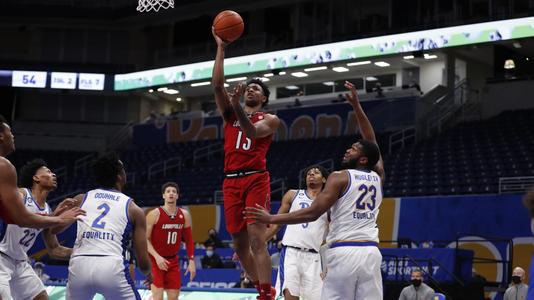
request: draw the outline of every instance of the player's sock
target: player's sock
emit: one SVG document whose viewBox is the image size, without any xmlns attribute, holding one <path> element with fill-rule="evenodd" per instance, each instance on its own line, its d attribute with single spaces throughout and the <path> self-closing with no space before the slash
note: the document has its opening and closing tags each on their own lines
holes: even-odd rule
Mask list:
<svg viewBox="0 0 534 300">
<path fill-rule="evenodd" d="M 260 299 L 269 300 L 273 299 L 273 296 L 276 296 L 272 294 L 271 285 L 270 283 L 265 283 L 267 284 L 260 284 Z"/>
</svg>

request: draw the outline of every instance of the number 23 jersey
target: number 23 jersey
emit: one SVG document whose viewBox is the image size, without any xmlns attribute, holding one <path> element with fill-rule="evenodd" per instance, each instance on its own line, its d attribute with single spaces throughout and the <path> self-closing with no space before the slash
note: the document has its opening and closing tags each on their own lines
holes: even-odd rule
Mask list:
<svg viewBox="0 0 534 300">
<path fill-rule="evenodd" d="M 261 138 L 248 138 L 242 130 L 236 118 L 235 114 L 232 114 L 225 123 L 224 128 L 224 149 L 225 153 L 224 170 L 225 172 L 229 172 L 239 170 L 266 170 L 266 155 L 272 140 L 272 135 Z M 249 115 L 249 118 L 253 124 L 265 119 L 265 113 L 261 112 L 257 112 Z"/>
<path fill-rule="evenodd" d="M 349 177 L 349 183 L 347 188 L 342 195 L 331 208 L 331 221 L 329 231 L 327 238 L 327 242 L 343 241 L 368 241 L 379 242 L 377 220 L 382 199 L 382 189 L 380 176 L 375 171 L 366 171 L 350 169 L 346 171 Z"/>
<path fill-rule="evenodd" d="M 27 252 L 33 245 L 38 235 L 43 229 L 28 228 L 24 228 L 14 224 L 10 224 L 4 227 L 5 231 L 0 233 L 0 252 L 1 252 L 16 260 L 28 260 Z M 29 212 L 42 215 L 47 215 L 51 214 L 51 210 L 47 203 L 46 203 L 44 208 L 41 208 L 34 199 L 30 190 L 25 188 L 24 205 Z"/>
<path fill-rule="evenodd" d="M 81 206 L 82 209 L 86 211 L 86 215 L 81 217 L 77 222 L 77 237 L 73 249 L 72 257 L 79 256 L 109 256 L 126 257 L 127 249 L 132 235 L 133 225 L 129 217 L 128 209 L 131 199 L 130 197 L 116 190 L 96 189 L 87 192 Z"/>
</svg>

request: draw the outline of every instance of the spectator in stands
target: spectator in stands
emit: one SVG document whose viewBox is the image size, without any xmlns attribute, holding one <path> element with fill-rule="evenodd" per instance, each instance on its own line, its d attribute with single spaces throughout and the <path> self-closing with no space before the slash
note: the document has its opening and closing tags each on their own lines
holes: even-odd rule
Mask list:
<svg viewBox="0 0 534 300">
<path fill-rule="evenodd" d="M 254 285 L 248 277 L 245 271 L 242 271 L 240 275 L 240 281 L 236 283 L 234 287 L 237 288 L 254 288 Z"/>
<path fill-rule="evenodd" d="M 206 255 L 201 259 L 202 268 L 207 269 L 218 268 L 222 268 L 223 266 L 222 261 L 220 257 L 214 250 L 214 246 L 210 245 L 209 244 L 206 248 Z"/>
<path fill-rule="evenodd" d="M 524 280 L 525 272 L 521 267 L 517 267 L 513 269 L 512 278 L 512 282 L 509 287 L 504 294 L 503 300 L 527 299 L 528 285 L 521 282 Z"/>
<path fill-rule="evenodd" d="M 375 87 L 373 89 L 374 93 L 375 91 L 377 95 L 377 97 L 384 97 L 383 90 L 381 86 L 381 83 L 379 82 L 378 81 L 375 85 Z"/>
<path fill-rule="evenodd" d="M 209 245 L 210 245 L 216 248 L 225 248 L 225 244 L 221 241 L 215 228 L 210 228 L 208 231 L 208 238 L 204 243 L 206 247 Z"/>
<path fill-rule="evenodd" d="M 278 269 L 280 265 L 280 253 L 282 249 L 282 241 L 278 241 L 276 245 L 277 251 L 272 254 L 271 255 L 272 268 L 274 269 Z"/>
<path fill-rule="evenodd" d="M 534 235 L 534 187 L 530 189 L 530 190 L 525 196 L 523 199 L 523 202 L 528 211 L 531 218 L 531 230 Z M 531 287 L 534 286 L 534 259 L 532 259 L 531 258 L 530 273 L 529 283 Z M 532 288 L 528 291 L 527 295 L 527 299 L 534 299 L 534 288 Z M 533 257 L 534 258 L 534 254 Z"/>
<path fill-rule="evenodd" d="M 435 291 L 423 282 L 423 275 L 422 270 L 416 269 L 411 272 L 411 280 L 412 284 L 404 288 L 399 296 L 399 300 L 433 300 L 435 295 Z"/>
<path fill-rule="evenodd" d="M 37 275 L 41 280 L 43 283 L 44 285 L 50 278 L 50 276 L 45 273 L 44 270 L 45 265 L 41 262 L 36 262 L 33 267 L 34 270 Z"/>
</svg>

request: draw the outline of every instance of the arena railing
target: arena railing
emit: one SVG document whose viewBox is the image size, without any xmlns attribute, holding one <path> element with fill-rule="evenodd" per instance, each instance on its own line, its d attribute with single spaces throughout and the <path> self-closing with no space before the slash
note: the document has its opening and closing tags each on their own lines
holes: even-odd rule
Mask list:
<svg viewBox="0 0 534 300">
<path fill-rule="evenodd" d="M 499 177 L 499 194 L 516 193 L 523 193 L 530 188 L 534 186 L 534 176 L 522 176 L 518 177 Z"/>
<path fill-rule="evenodd" d="M 208 160 L 216 153 L 219 153 L 224 151 L 224 146 L 220 143 L 213 143 L 208 145 L 201 148 L 196 149 L 193 154 L 193 165 L 194 165 L 202 159 L 205 158 Z"/>
<path fill-rule="evenodd" d="M 163 174 L 163 176 L 166 176 L 169 171 L 173 169 L 177 169 L 177 170 L 181 171 L 182 165 L 182 158 L 179 156 L 175 156 L 177 157 L 172 157 L 163 161 L 158 162 L 153 164 L 149 166 L 147 171 L 148 175 L 148 181 L 152 180 L 155 176 L 159 174 Z"/>
</svg>

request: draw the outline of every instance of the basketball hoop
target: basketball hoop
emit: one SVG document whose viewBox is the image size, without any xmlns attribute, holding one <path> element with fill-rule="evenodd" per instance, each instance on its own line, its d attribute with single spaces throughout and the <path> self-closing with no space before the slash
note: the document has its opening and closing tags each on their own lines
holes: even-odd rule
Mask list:
<svg viewBox="0 0 534 300">
<path fill-rule="evenodd" d="M 174 0 L 139 0 L 138 4 L 137 11 L 142 12 L 148 12 L 153 11 L 157 12 L 161 9 L 165 9 L 174 8 Z"/>
</svg>

